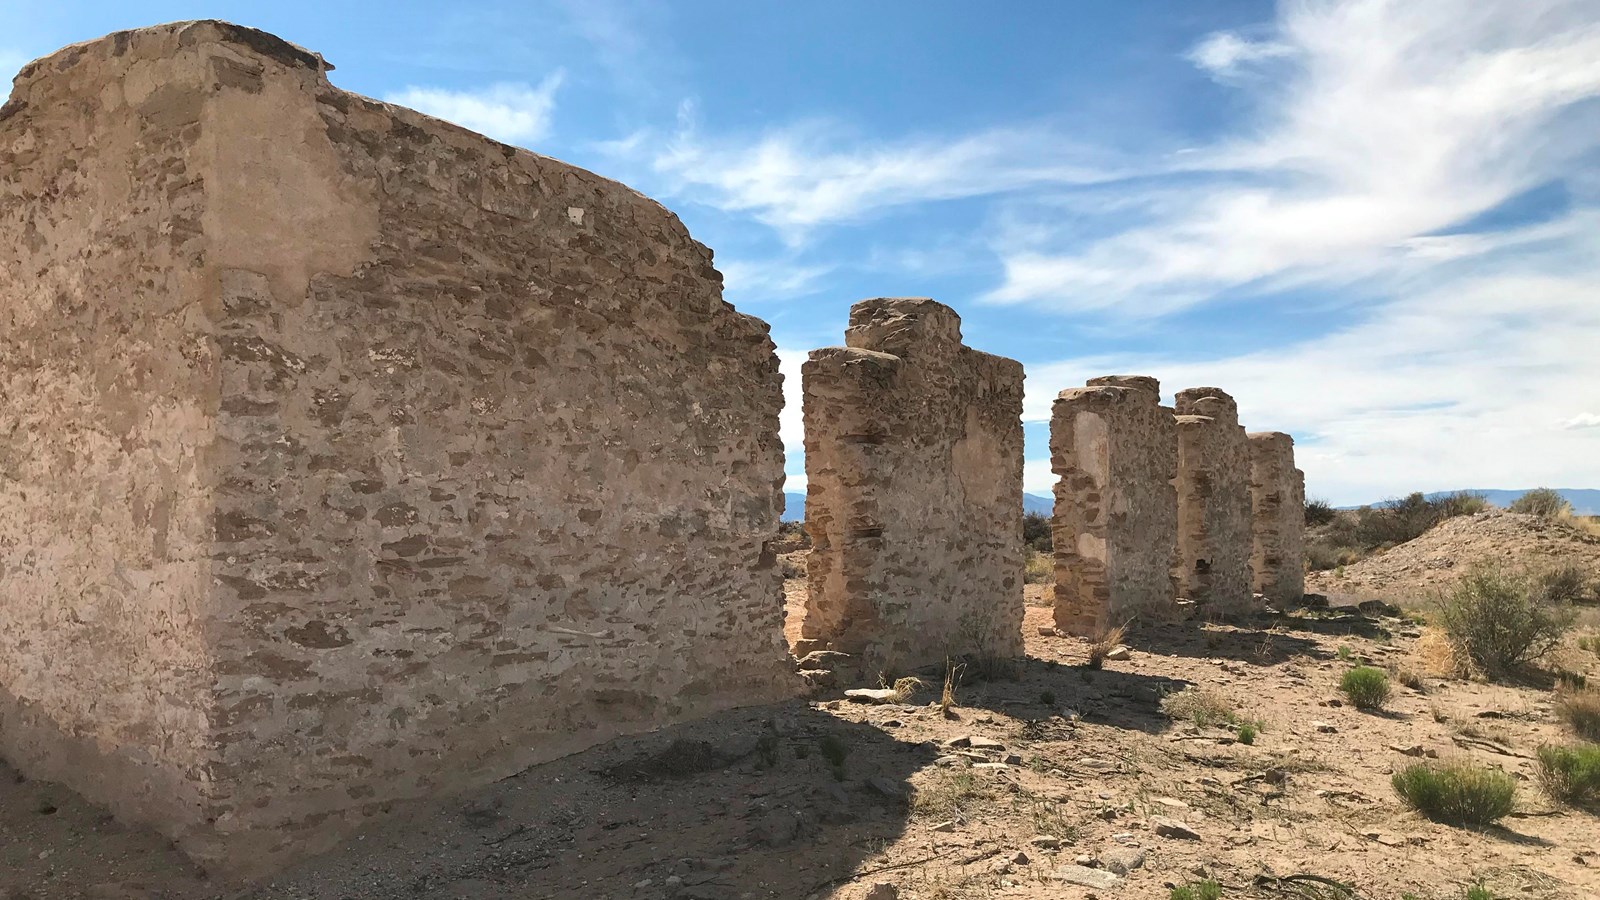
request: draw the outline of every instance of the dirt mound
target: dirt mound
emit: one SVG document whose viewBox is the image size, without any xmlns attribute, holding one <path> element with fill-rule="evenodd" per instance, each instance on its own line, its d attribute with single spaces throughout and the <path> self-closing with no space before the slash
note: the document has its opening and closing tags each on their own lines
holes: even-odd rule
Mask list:
<svg viewBox="0 0 1600 900">
<path fill-rule="evenodd" d="M 1454 580 L 1476 562 L 1528 563 L 1536 565 L 1574 564 L 1587 572 L 1591 579 L 1600 579 L 1600 538 L 1569 523 L 1497 510 L 1491 511 L 1448 519 L 1415 539 L 1339 570 L 1310 573 L 1307 580 L 1307 591 L 1328 594 L 1382 594 L 1404 599 L 1422 599 Z"/>
</svg>

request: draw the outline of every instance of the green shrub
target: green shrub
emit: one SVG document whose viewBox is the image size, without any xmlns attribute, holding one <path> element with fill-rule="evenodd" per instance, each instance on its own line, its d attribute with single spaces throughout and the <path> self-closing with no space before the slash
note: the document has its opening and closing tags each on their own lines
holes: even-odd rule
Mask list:
<svg viewBox="0 0 1600 900">
<path fill-rule="evenodd" d="M 1367 666 L 1358 666 L 1347 671 L 1341 679 L 1340 689 L 1357 709 L 1372 710 L 1381 709 L 1387 702 L 1391 694 L 1391 688 L 1387 674 L 1383 670 Z"/>
<path fill-rule="evenodd" d="M 1411 765 L 1391 776 L 1393 789 L 1406 804 L 1434 821 L 1453 825 L 1480 826 L 1491 824 L 1514 810 L 1516 788 L 1514 779 L 1502 771 L 1478 767 L 1465 759 L 1444 763 L 1420 763 Z"/>
<path fill-rule="evenodd" d="M 1217 882 L 1209 879 L 1190 883 L 1172 888 L 1168 900 L 1219 900 L 1222 895 L 1222 888 Z"/>
<path fill-rule="evenodd" d="M 1576 621 L 1570 605 L 1552 592 L 1552 587 L 1526 571 L 1513 571 L 1491 564 L 1474 565 L 1450 590 L 1440 596 L 1438 622 L 1457 651 L 1492 678 L 1549 653 Z"/>
<path fill-rule="evenodd" d="M 1537 753 L 1540 784 L 1547 795 L 1556 800 L 1571 804 L 1590 803 L 1600 798 L 1600 746 L 1587 744 L 1574 746 L 1541 746 Z"/>
<path fill-rule="evenodd" d="M 1043 552 L 1030 548 L 1026 552 L 1027 556 L 1025 562 L 1024 581 L 1028 584 L 1044 584 L 1052 582 L 1054 577 L 1054 558 L 1049 552 Z"/>
<path fill-rule="evenodd" d="M 1467 887 L 1464 893 L 1464 900 L 1499 900 L 1481 881 Z"/>
<path fill-rule="evenodd" d="M 1510 504 L 1508 508 L 1511 512 L 1532 515 L 1548 519 L 1554 519 L 1570 513 L 1572 505 L 1556 491 L 1548 488 L 1536 488 L 1525 493 Z"/>
<path fill-rule="evenodd" d="M 1237 738 L 1240 743 L 1247 745 L 1253 744 L 1258 734 L 1258 730 L 1256 726 L 1247 723 L 1238 726 L 1237 733 Z"/>
<path fill-rule="evenodd" d="M 1328 501 L 1320 499 L 1309 499 L 1305 501 L 1304 514 L 1304 521 L 1307 526 L 1316 526 L 1329 524 L 1336 518 L 1337 512 Z"/>
<path fill-rule="evenodd" d="M 1051 516 L 1038 513 L 1025 513 L 1023 517 L 1023 539 L 1029 548 L 1048 554 L 1052 549 L 1052 543 Z"/>
</svg>

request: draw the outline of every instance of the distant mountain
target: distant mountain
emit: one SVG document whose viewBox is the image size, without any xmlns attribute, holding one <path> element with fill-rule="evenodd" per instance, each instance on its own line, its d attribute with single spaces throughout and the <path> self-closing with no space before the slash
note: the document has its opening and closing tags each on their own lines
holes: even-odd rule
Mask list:
<svg viewBox="0 0 1600 900">
<path fill-rule="evenodd" d="M 784 492 L 785 506 L 781 520 L 788 522 L 804 521 L 805 494 L 797 492 Z M 1054 502 L 1052 498 L 1039 495 L 1024 493 L 1022 501 L 1023 512 L 1028 513 L 1052 514 Z"/>
<path fill-rule="evenodd" d="M 1578 515 L 1593 516 L 1600 515 L 1600 489 L 1558 489 L 1556 491 L 1572 504 L 1574 514 Z M 1530 489 L 1466 489 L 1470 493 L 1482 494 L 1493 506 L 1506 508 Z M 1424 494 L 1427 499 L 1432 500 L 1459 491 L 1442 491 Z M 1384 501 L 1378 501 L 1369 505 L 1378 505 Z"/>
</svg>

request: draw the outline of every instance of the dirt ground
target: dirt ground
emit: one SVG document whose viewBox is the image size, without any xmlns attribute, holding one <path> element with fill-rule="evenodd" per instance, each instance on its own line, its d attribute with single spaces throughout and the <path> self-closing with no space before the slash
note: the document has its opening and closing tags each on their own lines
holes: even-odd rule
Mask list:
<svg viewBox="0 0 1600 900">
<path fill-rule="evenodd" d="M 1146 630 L 1130 636 L 1131 657 L 1086 670 L 1084 641 L 1038 634 L 1050 610 L 1030 604 L 1026 626 L 1028 656 L 1012 679 L 965 680 L 948 715 L 939 711 L 936 683 L 904 704 L 860 705 L 829 696 L 746 710 L 597 748 L 445 802 L 415 804 L 391 821 L 354 836 L 336 850 L 253 886 L 209 882 L 166 841 L 145 830 L 125 827 L 58 786 L 0 777 L 0 898 L 307 898 L 613 898 L 864 898 L 879 884 L 893 885 L 900 898 L 1166 898 L 1170 886 L 1205 876 L 1224 884 L 1226 897 L 1458 899 L 1478 879 L 1503 899 L 1600 897 L 1600 818 L 1550 805 L 1529 779 L 1534 748 L 1565 737 L 1551 710 L 1549 685 L 1505 686 L 1427 679 L 1423 692 L 1401 687 L 1387 712 L 1372 715 L 1335 702 L 1338 676 L 1356 659 L 1410 666 L 1418 630 L 1396 619 L 1373 620 L 1345 611 L 1274 617 L 1239 627 L 1191 624 Z M 1502 826 L 1474 832 L 1431 823 L 1400 807 L 1389 786 L 1389 773 L 1420 755 L 1469 756 L 1517 776 L 1521 806 Z M 1162 695 L 1199 684 L 1263 726 L 1252 746 L 1237 742 L 1233 729 L 1173 722 L 1157 709 Z M 1066 866 L 1128 868 L 1111 888 L 1085 887 L 1052 877 Z M 1600 657 L 1575 655 L 1562 663 L 1600 676 Z M 1181 823 L 1193 836 L 1172 836 L 1166 819 Z M 1344 894 L 1318 878 L 1349 884 Z"/>
</svg>

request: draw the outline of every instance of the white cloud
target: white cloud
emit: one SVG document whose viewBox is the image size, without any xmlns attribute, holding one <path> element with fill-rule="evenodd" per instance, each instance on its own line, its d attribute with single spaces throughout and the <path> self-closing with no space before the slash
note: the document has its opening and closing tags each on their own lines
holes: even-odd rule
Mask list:
<svg viewBox="0 0 1600 900">
<path fill-rule="evenodd" d="M 908 138 L 887 142 L 851 142 L 838 124 L 815 121 L 767 131 L 755 137 L 706 137 L 695 125 L 693 103 L 683 104 L 677 135 L 659 140 L 644 131 L 602 146 L 620 161 L 642 161 L 667 193 L 688 197 L 727 212 L 746 214 L 778 231 L 789 244 L 798 244 L 817 227 L 863 220 L 888 209 L 926 202 L 984 196 L 1042 186 L 1091 183 L 1115 176 L 1086 149 L 1043 129 L 995 129 L 966 136 Z"/>
<path fill-rule="evenodd" d="M 780 416 L 780 434 L 787 456 L 791 459 L 798 459 L 804 452 L 804 433 L 802 409 L 802 367 L 808 356 L 808 350 L 780 347 L 776 351 L 779 359 L 780 371 L 784 377 L 783 391 L 784 397 L 784 408 Z"/>
<path fill-rule="evenodd" d="M 1001 234 L 997 244 L 1007 275 L 990 299 L 1070 310 L 1113 308 L 1136 314 L 1166 313 L 1246 285 L 1262 290 L 1311 283 L 1329 284 L 1416 270 L 1432 262 L 1486 252 L 1478 237 L 1433 235 L 1572 170 L 1582 156 L 1600 147 L 1600 137 L 1579 102 L 1600 97 L 1600 29 L 1585 1 L 1401 3 L 1384 0 L 1357 0 L 1345 3 L 1285 3 L 1270 42 L 1212 35 L 1191 54 L 1208 71 L 1230 70 L 1266 57 L 1285 57 L 1282 76 L 1238 83 L 1259 112 L 1248 137 L 1184 154 L 1190 176 L 1149 187 L 1138 208 L 1101 209 L 1099 196 L 1078 199 L 1074 212 L 1096 219 L 1091 234 L 1017 230 Z M 1041 214 L 1060 219 L 1059 208 Z"/>
<path fill-rule="evenodd" d="M 472 90 L 454 90 L 442 88 L 412 86 L 385 96 L 386 100 L 438 117 L 508 143 L 526 145 L 544 138 L 549 133 L 556 93 L 565 78 L 564 70 L 556 70 L 535 86 L 524 83 L 498 83 Z"/>
<path fill-rule="evenodd" d="M 1251 41 L 1230 30 L 1211 34 L 1192 49 L 1189 55 L 1191 61 L 1220 80 L 1227 80 L 1238 75 L 1249 65 L 1291 55 L 1294 49 L 1284 44 L 1266 41 Z"/>
<path fill-rule="evenodd" d="M 1600 385 L 1600 356 L 1591 351 L 1600 335 L 1600 266 L 1561 275 L 1541 274 L 1545 259 L 1536 257 L 1499 275 L 1459 274 L 1380 309 L 1369 319 L 1322 336 L 1218 359 L 1150 353 L 1086 357 L 1030 368 L 1024 418 L 1045 422 L 1055 393 L 1099 373 L 1134 372 L 1159 376 L 1166 392 L 1198 384 L 1222 385 L 1239 399 L 1242 422 L 1251 430 L 1281 430 L 1296 435 L 1298 464 L 1308 473 L 1308 492 L 1342 503 L 1365 502 L 1414 490 L 1484 488 L 1513 483 L 1568 483 L 1583 486 L 1593 481 L 1600 452 L 1600 414 L 1568 417 L 1575 388 Z M 1582 222 L 1587 233 L 1600 235 L 1600 216 Z M 1591 259 L 1600 259 L 1599 237 L 1585 241 Z"/>
<path fill-rule="evenodd" d="M 747 260 L 736 259 L 717 262 L 716 267 L 724 276 L 724 294 L 727 299 L 736 303 L 749 303 L 790 298 L 808 293 L 815 289 L 818 282 L 836 267 L 828 264 L 809 265 L 781 259 Z"/>
</svg>

